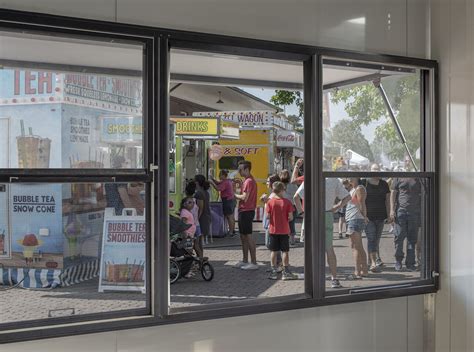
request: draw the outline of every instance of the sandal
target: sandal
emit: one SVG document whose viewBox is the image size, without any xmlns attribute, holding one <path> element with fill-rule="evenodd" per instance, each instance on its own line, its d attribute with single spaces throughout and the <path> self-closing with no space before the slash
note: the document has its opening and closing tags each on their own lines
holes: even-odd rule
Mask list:
<svg viewBox="0 0 474 352">
<path fill-rule="evenodd" d="M 381 268 L 376 265 L 371 265 L 369 269 L 370 272 L 375 273 L 380 273 L 382 271 Z"/>
</svg>

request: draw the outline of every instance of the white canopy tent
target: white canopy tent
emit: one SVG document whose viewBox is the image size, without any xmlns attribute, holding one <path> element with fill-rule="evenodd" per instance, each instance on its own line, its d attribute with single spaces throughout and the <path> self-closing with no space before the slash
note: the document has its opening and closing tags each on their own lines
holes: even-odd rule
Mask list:
<svg viewBox="0 0 474 352">
<path fill-rule="evenodd" d="M 346 155 L 350 165 L 362 166 L 365 167 L 369 166 L 370 162 L 368 158 L 361 155 L 350 149 L 346 150 Z"/>
</svg>

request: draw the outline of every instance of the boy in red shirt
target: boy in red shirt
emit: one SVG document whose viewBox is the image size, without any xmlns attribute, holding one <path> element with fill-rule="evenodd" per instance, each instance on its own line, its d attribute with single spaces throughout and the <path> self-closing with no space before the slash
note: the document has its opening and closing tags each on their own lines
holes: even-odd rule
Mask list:
<svg viewBox="0 0 474 352">
<path fill-rule="evenodd" d="M 271 251 L 271 260 L 272 270 L 269 279 L 275 280 L 278 278 L 277 263 L 277 254 L 280 250 L 282 253 L 284 269 L 282 276 L 282 280 L 293 280 L 299 277 L 289 271 L 289 241 L 290 231 L 289 222 L 293 220 L 293 206 L 291 202 L 284 197 L 285 185 L 281 182 L 275 182 L 272 187 L 275 197 L 269 200 L 266 205 L 266 212 L 270 223 L 269 226 L 270 237 L 269 248 Z"/>
</svg>

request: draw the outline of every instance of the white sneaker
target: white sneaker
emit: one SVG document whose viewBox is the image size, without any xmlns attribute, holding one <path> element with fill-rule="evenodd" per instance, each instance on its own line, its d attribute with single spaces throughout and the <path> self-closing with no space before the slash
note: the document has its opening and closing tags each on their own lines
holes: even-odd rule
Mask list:
<svg viewBox="0 0 474 352">
<path fill-rule="evenodd" d="M 258 265 L 251 263 L 249 263 L 241 267 L 242 270 L 256 270 L 260 267 Z"/>
<path fill-rule="evenodd" d="M 243 267 L 244 266 L 248 265 L 250 263 L 242 262 L 244 261 L 240 261 L 236 263 L 233 267 L 239 269 Z"/>
</svg>

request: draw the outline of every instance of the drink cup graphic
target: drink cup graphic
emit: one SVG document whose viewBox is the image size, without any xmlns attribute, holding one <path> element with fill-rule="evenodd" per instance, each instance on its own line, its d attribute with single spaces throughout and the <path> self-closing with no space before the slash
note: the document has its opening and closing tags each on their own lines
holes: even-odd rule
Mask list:
<svg viewBox="0 0 474 352">
<path fill-rule="evenodd" d="M 29 135 L 25 135 L 24 121 L 20 119 L 21 131 L 21 135 L 17 137 L 18 159 L 18 164 L 19 168 L 49 168 L 50 157 L 51 141 L 50 139 L 34 135 L 31 126 L 29 129 Z"/>
<path fill-rule="evenodd" d="M 17 136 L 18 158 L 19 168 L 49 168 L 51 140 L 47 138 L 42 138 L 38 136 Z"/>
</svg>

